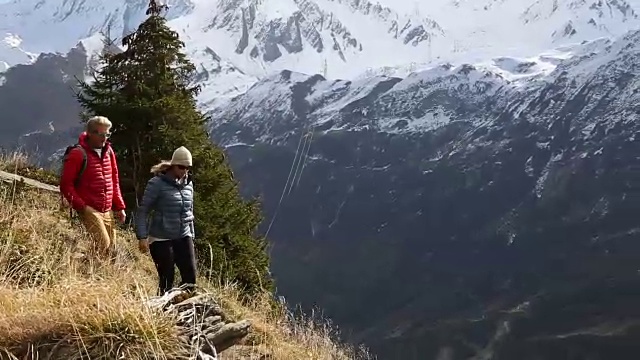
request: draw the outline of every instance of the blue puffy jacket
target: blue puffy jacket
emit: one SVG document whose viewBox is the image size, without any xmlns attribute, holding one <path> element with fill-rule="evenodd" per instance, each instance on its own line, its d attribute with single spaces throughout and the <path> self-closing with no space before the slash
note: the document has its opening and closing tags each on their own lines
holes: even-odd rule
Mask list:
<svg viewBox="0 0 640 360">
<path fill-rule="evenodd" d="M 190 176 L 183 182 L 179 182 L 169 175 L 161 174 L 150 179 L 146 186 L 141 204 L 137 210 L 136 219 L 136 235 L 139 240 L 149 237 L 160 239 L 177 239 L 189 236 L 195 238 L 193 209 L 194 201 L 194 190 L 193 183 Z"/>
</svg>

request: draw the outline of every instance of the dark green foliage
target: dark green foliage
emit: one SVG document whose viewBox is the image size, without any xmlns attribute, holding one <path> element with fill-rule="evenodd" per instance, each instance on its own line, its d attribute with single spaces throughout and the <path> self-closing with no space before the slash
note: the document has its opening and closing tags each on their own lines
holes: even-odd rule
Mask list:
<svg viewBox="0 0 640 360">
<path fill-rule="evenodd" d="M 82 91 L 78 96 L 78 100 L 86 110 L 86 116 L 103 115 L 111 119 L 114 125 L 112 141 L 119 160 L 122 188 L 129 208 L 133 208 L 141 198 L 146 183 L 150 177 L 150 168 L 161 160 L 169 158 L 176 148 L 183 145 L 190 149 L 194 158 L 194 180 L 196 192 L 196 240 L 202 269 L 207 269 L 210 275 L 224 281 L 235 281 L 250 293 L 262 289 L 272 289 L 265 238 L 256 237 L 256 229 L 261 220 L 258 204 L 254 201 L 243 201 L 223 151 L 212 143 L 206 130 L 207 117 L 197 110 L 195 97 L 201 89 L 191 85 L 196 68 L 181 51 L 184 46 L 177 33 L 170 29 L 161 13 L 163 9 L 152 0 L 148 12 L 149 18 L 134 32 L 121 41 L 126 50 L 122 52 L 104 51 L 102 58 L 104 65 L 95 75 L 96 80 L 92 83 L 80 82 Z M 107 42 L 105 48 L 114 47 Z"/>
</svg>

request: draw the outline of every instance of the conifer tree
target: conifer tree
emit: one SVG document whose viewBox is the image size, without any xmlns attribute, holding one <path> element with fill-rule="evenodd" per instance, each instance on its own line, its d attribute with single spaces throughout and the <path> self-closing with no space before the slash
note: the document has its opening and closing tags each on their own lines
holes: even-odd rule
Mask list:
<svg viewBox="0 0 640 360">
<path fill-rule="evenodd" d="M 117 52 L 104 51 L 101 57 L 103 67 L 96 72 L 92 83 L 80 81 L 81 92 L 76 96 L 86 112 L 85 116 L 96 115 L 108 116 L 114 124 L 112 142 L 119 160 L 121 185 L 129 209 L 133 209 L 141 199 L 145 185 L 150 177 L 150 168 L 159 161 L 170 157 L 174 149 L 183 145 L 192 151 L 194 162 L 193 175 L 195 189 L 196 243 L 201 269 L 222 280 L 236 282 L 250 293 L 262 289 L 272 290 L 272 280 L 268 269 L 269 263 L 265 239 L 255 234 L 261 220 L 260 211 L 257 201 L 244 201 L 240 196 L 238 188 L 222 150 L 212 143 L 206 130 L 209 119 L 197 109 L 196 100 L 200 87 L 192 85 L 196 69 L 182 51 L 184 45 L 177 33 L 169 28 L 163 15 L 166 7 L 151 0 L 147 12 L 148 18 L 132 33 L 121 40 L 125 51 Z"/>
</svg>

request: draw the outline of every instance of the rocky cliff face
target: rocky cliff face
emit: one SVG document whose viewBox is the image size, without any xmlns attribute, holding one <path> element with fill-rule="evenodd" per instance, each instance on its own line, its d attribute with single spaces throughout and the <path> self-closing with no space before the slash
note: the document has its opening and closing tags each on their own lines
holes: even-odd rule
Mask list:
<svg viewBox="0 0 640 360">
<path fill-rule="evenodd" d="M 293 4 L 286 4 L 283 9 L 264 0 L 256 0 L 248 2 L 233 0 L 225 0 L 218 3 L 216 16 L 212 19 L 209 28 L 224 29 L 231 33 L 240 35 L 235 52 L 240 54 L 246 51 L 253 57 L 261 56 L 264 61 L 271 62 L 283 56 L 280 46 L 290 54 L 302 52 L 305 43 L 312 47 L 316 52 L 321 53 L 328 47 L 338 53 L 343 61 L 346 61 L 345 52 L 358 52 L 363 50 L 362 43 L 353 35 L 348 27 L 333 12 L 324 10 L 317 2 L 309 0 L 293 0 Z M 380 21 L 380 24 L 387 27 L 389 36 L 400 40 L 405 44 L 417 45 L 430 39 L 433 34 L 443 34 L 442 28 L 434 21 L 427 18 L 419 19 L 404 18 L 389 8 L 365 1 L 329 0 L 329 7 L 344 6 L 354 13 L 371 16 Z M 264 8 L 268 6 L 276 7 L 277 16 L 271 18 L 259 16 L 269 12 Z M 249 49 L 250 39 L 254 45 Z M 328 38 L 323 33 L 331 34 Z"/>
</svg>

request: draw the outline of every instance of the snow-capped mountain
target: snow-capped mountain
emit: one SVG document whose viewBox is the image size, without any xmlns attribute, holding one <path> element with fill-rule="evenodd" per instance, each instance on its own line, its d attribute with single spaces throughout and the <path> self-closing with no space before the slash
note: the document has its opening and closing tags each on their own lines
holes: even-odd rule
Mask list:
<svg viewBox="0 0 640 360">
<path fill-rule="evenodd" d="M 636 332 L 606 330 L 640 325 L 627 314 L 634 314 L 638 273 L 640 229 L 635 215 L 640 208 L 640 91 L 640 30 L 614 41 L 600 40 L 531 59 L 502 58 L 483 66 L 440 66 L 403 77 L 380 76 L 358 81 L 338 81 L 286 71 L 257 83 L 246 93 L 213 110 L 212 135 L 220 143 L 225 144 L 247 194 L 262 194 L 274 250 L 274 271 L 281 287 L 291 300 L 309 304 L 320 303 L 338 324 L 357 324 L 356 340 L 367 340 L 384 359 L 430 359 L 563 360 L 569 352 L 578 358 L 609 359 L 612 353 L 631 360 L 638 351 Z M 507 78 L 499 74 L 505 68 L 522 72 L 521 78 Z"/>
<path fill-rule="evenodd" d="M 21 40 L 18 36 L 7 33 L 0 41 L 0 52 L 3 56 L 3 60 L 0 60 L 0 72 L 6 71 L 11 66 L 17 64 L 27 64 L 32 62 L 36 59 L 36 54 L 29 54 L 20 48 Z"/>
<path fill-rule="evenodd" d="M 110 28 L 110 34 L 117 37 L 129 32 L 136 28 L 144 18 L 148 1 L 142 0 L 118 0 L 114 1 L 102 0 L 87 1 L 83 0 L 30 0 L 24 1 L 12 0 L 5 3 L 0 3 L 0 33 L 10 33 L 22 40 L 21 48 L 28 52 L 38 54 L 44 52 L 60 52 L 64 53 L 76 45 L 78 41 Z M 166 18 L 172 19 L 189 13 L 194 6 L 187 0 L 174 0 Z"/>
<path fill-rule="evenodd" d="M 362 129 L 398 134 L 432 131 L 455 122 L 468 122 L 478 126 L 486 124 L 488 120 L 485 116 L 479 116 L 478 112 L 489 107 L 496 109 L 507 109 L 513 106 L 510 102 L 519 94 L 531 94 L 543 84 L 557 81 L 560 76 L 571 78 L 576 88 L 599 71 L 600 67 L 627 54 L 632 43 L 624 40 L 637 38 L 637 33 L 633 33 L 619 41 L 600 39 L 578 45 L 562 47 L 531 58 L 500 57 L 488 62 L 455 66 L 449 63 L 414 72 L 401 77 L 382 75 L 359 78 L 355 80 L 329 80 L 319 75 L 308 75 L 287 71 L 262 79 L 241 95 L 217 104 L 208 112 L 214 120 L 211 125 L 218 141 L 227 145 L 265 141 L 276 142 L 287 138 L 302 127 L 312 131 L 328 132 L 341 130 L 358 131 Z M 525 110 L 513 110 L 519 114 Z"/>
<path fill-rule="evenodd" d="M 637 330 L 640 248 L 637 214 L 640 209 L 640 68 L 639 0 L 432 0 L 428 2 L 335 0 L 190 1 L 172 2 L 171 26 L 181 33 L 204 90 L 200 102 L 212 118 L 211 133 L 216 142 L 225 146 L 244 194 L 261 196 L 265 218 L 263 227 L 272 243 L 272 262 L 279 289 L 292 302 L 321 307 L 356 340 L 365 340 L 384 359 L 493 359 L 498 360 L 635 359 L 640 351 Z M 112 33 L 123 34 L 142 18 L 144 1 L 62 1 L 40 2 L 24 0 L 0 5 L 0 26 L 7 35 L 0 59 L 10 64 L 28 62 L 41 51 L 63 51 L 80 41 L 82 46 L 64 56 L 42 56 L 31 66 L 9 68 L 0 91 L 0 135 L 15 139 L 26 133 L 32 147 L 59 149 L 74 140 L 77 130 L 32 133 L 48 125 L 70 128 L 78 109 L 65 78 L 83 71 L 85 52 L 94 53 L 102 46 L 96 31 L 111 22 Z M 48 40 L 38 35 L 45 29 L 61 36 Z"/>
<path fill-rule="evenodd" d="M 434 0 L 427 2 L 395 1 L 343 0 L 170 0 L 168 16 L 171 26 L 181 34 L 191 58 L 202 71 L 204 79 L 217 75 L 226 77 L 204 85 L 203 105 L 223 95 L 232 96 L 241 93 L 256 81 L 283 70 L 347 79 L 388 70 L 410 72 L 436 63 L 451 62 L 455 64 L 483 62 L 496 57 L 533 57 L 544 51 L 601 37 L 614 38 L 639 27 L 638 0 L 479 0 L 473 1 L 451 0 Z M 35 55 L 44 52 L 66 52 L 81 39 L 88 50 L 96 52 L 101 45 L 99 32 L 108 30 L 112 37 L 118 37 L 131 31 L 144 17 L 147 0 L 96 0 L 91 2 L 79 0 L 13 0 L 0 6 L 0 44 L 0 61 L 10 66 L 33 61 Z"/>
</svg>

